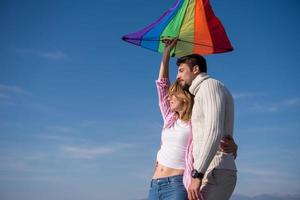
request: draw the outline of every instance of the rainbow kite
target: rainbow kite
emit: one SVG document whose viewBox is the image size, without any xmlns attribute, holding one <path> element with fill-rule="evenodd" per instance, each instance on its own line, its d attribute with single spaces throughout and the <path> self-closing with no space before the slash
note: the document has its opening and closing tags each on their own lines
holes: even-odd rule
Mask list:
<svg viewBox="0 0 300 200">
<path fill-rule="evenodd" d="M 163 52 L 164 45 L 162 41 L 165 39 L 170 38 L 178 37 L 179 40 L 175 48 L 173 49 L 172 56 L 182 56 L 194 53 L 203 54 L 201 55 L 220 53 L 234 50 L 219 19 L 215 16 L 210 4 L 209 0 L 177 0 L 175 4 L 156 21 L 145 28 L 137 32 L 125 35 L 121 38 L 125 41 L 154 51 Z"/>
</svg>

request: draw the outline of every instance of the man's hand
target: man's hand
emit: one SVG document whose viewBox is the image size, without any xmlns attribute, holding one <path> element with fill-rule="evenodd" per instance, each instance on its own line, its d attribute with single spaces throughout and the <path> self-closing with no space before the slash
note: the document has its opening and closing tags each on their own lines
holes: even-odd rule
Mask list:
<svg viewBox="0 0 300 200">
<path fill-rule="evenodd" d="M 225 138 L 222 139 L 220 143 L 220 146 L 219 146 L 223 152 L 228 153 L 232 153 L 234 156 L 235 159 L 237 157 L 237 153 L 238 147 L 235 142 L 231 135 L 226 135 Z"/>
<path fill-rule="evenodd" d="M 188 199 L 191 200 L 196 200 L 200 199 L 199 192 L 200 194 L 200 188 L 202 183 L 202 179 L 196 178 L 192 178 L 190 185 L 188 189 Z"/>
</svg>

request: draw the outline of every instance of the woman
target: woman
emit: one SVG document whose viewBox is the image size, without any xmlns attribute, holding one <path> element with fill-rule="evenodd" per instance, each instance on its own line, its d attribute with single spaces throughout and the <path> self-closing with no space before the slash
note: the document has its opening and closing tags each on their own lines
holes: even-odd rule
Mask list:
<svg viewBox="0 0 300 200">
<path fill-rule="evenodd" d="M 192 137 L 190 120 L 193 106 L 193 97 L 189 92 L 182 89 L 180 85 L 176 82 L 170 86 L 169 83 L 169 65 L 170 53 L 177 41 L 177 39 L 172 40 L 164 40 L 165 46 L 158 79 L 156 82 L 159 99 L 159 105 L 164 122 L 164 127 L 162 131 L 161 143 L 161 147 L 157 154 L 157 158 L 154 175 L 152 179 L 148 197 L 149 200 L 183 200 L 188 199 L 187 189 L 190 179 L 190 172 L 192 169 L 192 148 L 191 143 Z M 225 143 L 225 151 L 229 153 L 234 151 L 236 147 L 234 143 Z"/>
</svg>

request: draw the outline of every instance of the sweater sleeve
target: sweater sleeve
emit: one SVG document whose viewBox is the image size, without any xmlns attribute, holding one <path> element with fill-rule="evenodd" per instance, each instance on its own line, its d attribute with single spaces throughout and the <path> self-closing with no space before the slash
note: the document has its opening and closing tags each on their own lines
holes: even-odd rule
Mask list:
<svg viewBox="0 0 300 200">
<path fill-rule="evenodd" d="M 163 78 L 156 80 L 157 91 L 158 93 L 159 107 L 165 124 L 168 120 L 171 114 L 170 105 L 168 99 L 168 90 L 170 85 L 169 80 L 168 78 Z"/>
<path fill-rule="evenodd" d="M 217 82 L 213 81 L 205 81 L 205 82 L 199 91 L 199 100 L 196 102 L 198 111 L 199 113 L 199 109 L 202 109 L 203 113 L 204 124 L 200 125 L 199 121 L 193 122 L 196 132 L 193 131 L 193 138 L 196 142 L 193 142 L 194 162 L 194 169 L 197 169 L 200 173 L 205 173 L 207 169 L 215 155 L 218 149 L 221 138 L 222 140 L 225 115 L 225 101 L 223 89 L 221 84 Z M 202 134 L 201 140 L 200 138 L 200 134 Z"/>
</svg>

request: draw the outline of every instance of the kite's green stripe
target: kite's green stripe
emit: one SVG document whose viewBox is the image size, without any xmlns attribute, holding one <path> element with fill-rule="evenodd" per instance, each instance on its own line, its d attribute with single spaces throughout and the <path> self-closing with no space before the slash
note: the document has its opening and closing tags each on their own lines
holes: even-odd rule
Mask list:
<svg viewBox="0 0 300 200">
<path fill-rule="evenodd" d="M 194 46 L 194 33 L 195 9 L 195 0 L 190 0 L 189 3 L 187 10 L 184 17 L 182 26 L 179 33 L 179 39 L 183 41 L 184 42 L 181 42 L 179 41 L 176 46 L 175 53 L 175 54 L 179 56 L 183 56 L 186 55 L 186 52 L 193 52 Z"/>
<path fill-rule="evenodd" d="M 162 31 L 161 37 L 165 37 L 169 36 L 172 37 L 178 37 L 179 35 L 180 29 L 182 25 L 185 14 L 186 13 L 189 2 L 189 0 L 185 0 L 182 5 L 182 6 L 178 11 L 176 15 L 174 17 L 166 27 L 163 32 Z M 158 51 L 161 52 L 163 52 L 164 46 L 165 45 L 161 42 L 160 42 Z"/>
</svg>

